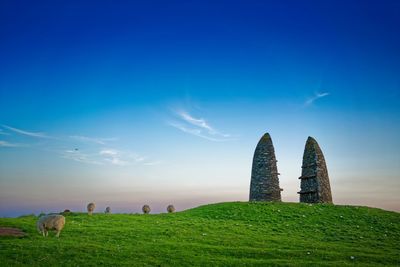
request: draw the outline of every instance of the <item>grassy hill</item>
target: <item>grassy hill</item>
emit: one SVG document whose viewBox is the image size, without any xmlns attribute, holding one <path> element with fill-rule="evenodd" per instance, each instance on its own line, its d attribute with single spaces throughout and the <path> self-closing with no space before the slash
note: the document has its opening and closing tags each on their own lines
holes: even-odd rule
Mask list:
<svg viewBox="0 0 400 267">
<path fill-rule="evenodd" d="M 22 238 L 0 237 L 0 265 L 54 266 L 58 265 L 83 266 L 115 265 L 144 266 L 261 266 L 281 265 L 302 266 L 328 265 L 335 266 L 357 265 L 368 266 L 400 265 L 400 214 L 377 209 L 362 207 L 284 203 L 247 203 L 237 202 L 207 205 L 182 212 L 171 214 L 145 215 L 117 214 L 95 214 L 91 216 L 81 213 L 72 213 L 66 216 L 66 226 L 58 240 L 51 232 L 48 238 L 43 238 L 36 230 L 35 225 L 37 218 L 33 216 L 26 216 L 18 218 L 0 218 L 0 226 L 11 226 L 23 229 L 28 235 Z"/>
</svg>

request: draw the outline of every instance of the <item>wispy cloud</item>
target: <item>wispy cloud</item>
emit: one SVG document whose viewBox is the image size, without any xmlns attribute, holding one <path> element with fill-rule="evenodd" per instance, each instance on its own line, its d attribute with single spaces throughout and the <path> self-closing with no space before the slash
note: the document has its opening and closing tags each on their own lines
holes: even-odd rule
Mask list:
<svg viewBox="0 0 400 267">
<path fill-rule="evenodd" d="M 201 130 L 200 129 L 188 128 L 185 126 L 181 124 L 173 122 L 167 122 L 168 124 L 169 125 L 178 129 L 182 131 L 183 132 L 199 137 L 210 141 L 220 142 L 221 141 L 226 141 L 226 139 L 221 139 L 215 138 L 205 135 L 203 135 Z"/>
<path fill-rule="evenodd" d="M 143 163 L 145 164 L 143 165 L 150 166 L 158 165 L 164 162 L 160 161 L 154 161 L 153 162 L 149 162 Z"/>
<path fill-rule="evenodd" d="M 98 153 L 101 155 L 110 156 L 117 156 L 118 154 L 119 153 L 115 150 L 109 149 L 104 149 L 106 150 L 102 150 Z"/>
<path fill-rule="evenodd" d="M 323 92 L 325 93 L 315 93 L 315 95 L 307 100 L 304 104 L 305 106 L 309 106 L 315 102 L 315 101 L 319 99 L 327 96 L 331 94 L 327 92 Z"/>
<path fill-rule="evenodd" d="M 91 154 L 84 153 L 78 150 L 66 150 L 61 152 L 61 154 L 63 158 L 72 160 L 83 163 L 93 164 L 97 165 L 101 165 L 104 164 L 100 161 L 95 159 L 95 155 Z"/>
<path fill-rule="evenodd" d="M 90 137 L 78 135 L 69 136 L 69 137 L 75 140 L 82 141 L 80 142 L 93 143 L 103 145 L 107 144 L 108 142 L 115 141 L 118 139 L 116 138 L 106 138 Z"/>
<path fill-rule="evenodd" d="M 155 165 L 161 163 L 158 161 L 150 161 L 145 157 L 139 155 L 135 153 L 128 151 L 122 151 L 115 149 L 108 148 L 90 152 L 90 153 L 81 151 L 77 149 L 71 150 L 65 150 L 61 152 L 61 157 L 79 162 L 88 164 L 105 165 L 125 166 L 129 166 L 134 164 L 149 165 Z"/>
<path fill-rule="evenodd" d="M 179 111 L 175 111 L 175 115 L 179 118 L 179 122 L 175 121 L 167 121 L 168 125 L 176 128 L 186 133 L 208 140 L 217 142 L 233 140 L 230 134 L 223 133 L 218 131 L 209 124 L 205 119 L 201 118 L 196 118 L 190 114 L 186 111 L 182 110 L 177 110 Z"/>
<path fill-rule="evenodd" d="M 103 156 L 104 156 L 104 160 L 114 165 L 123 166 L 129 165 L 129 162 L 123 159 L 120 151 L 109 149 L 104 149 L 106 150 L 102 150 L 98 153 Z"/>
<path fill-rule="evenodd" d="M 205 129 L 212 133 L 215 133 L 215 131 L 203 118 L 199 118 L 199 119 L 193 117 L 185 111 L 177 111 L 176 113 L 185 121 L 192 125 L 197 126 L 201 128 Z"/>
<path fill-rule="evenodd" d="M 0 140 L 0 147 L 24 147 L 28 145 L 16 143 L 12 143 L 5 141 Z"/>
<path fill-rule="evenodd" d="M 4 132 L 1 128 L 0 130 L 0 135 L 9 135 L 11 134 Z"/>
<path fill-rule="evenodd" d="M 146 157 L 136 154 L 137 153 L 123 151 L 112 149 L 104 149 L 99 152 L 99 154 L 104 157 L 103 158 L 105 161 L 110 163 L 114 165 L 123 166 L 125 166 L 133 164 L 140 164 L 147 165 L 152 162 L 148 162 Z"/>
<path fill-rule="evenodd" d="M 22 135 L 39 138 L 53 138 L 45 133 L 41 132 L 34 132 L 18 129 L 10 126 L 4 125 L 2 125 L 2 127 L 9 130 Z"/>
<path fill-rule="evenodd" d="M 109 146 L 109 143 L 118 140 L 117 138 L 107 138 L 91 137 L 79 135 L 65 136 L 56 137 L 50 136 L 43 132 L 33 132 L 16 128 L 6 125 L 0 125 L 3 129 L 0 129 L 0 134 L 5 135 L 10 135 L 9 133 L 2 130 L 4 129 L 25 136 L 39 138 L 49 138 L 55 142 L 48 143 L 47 141 L 46 145 L 53 145 L 67 147 L 67 149 L 59 150 L 61 149 L 52 150 L 43 146 L 44 143 L 39 143 L 36 147 L 41 148 L 46 151 L 52 151 L 58 153 L 63 158 L 83 163 L 90 164 L 103 165 L 110 164 L 120 166 L 126 166 L 135 164 L 148 165 L 155 165 L 160 162 L 152 160 L 128 150 L 123 151 L 111 148 L 105 148 L 105 146 Z M 0 140 L 0 147 L 26 147 L 30 145 Z M 78 148 L 72 149 L 70 148 L 77 147 L 76 143 L 71 141 L 77 141 L 88 144 L 83 146 L 82 150 L 79 145 Z"/>
</svg>

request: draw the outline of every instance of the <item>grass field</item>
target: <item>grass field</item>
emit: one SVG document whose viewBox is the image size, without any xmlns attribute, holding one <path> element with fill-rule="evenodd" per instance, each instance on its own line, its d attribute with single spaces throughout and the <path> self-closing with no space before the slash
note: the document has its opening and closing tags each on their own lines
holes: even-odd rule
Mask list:
<svg viewBox="0 0 400 267">
<path fill-rule="evenodd" d="M 52 232 L 46 239 L 38 233 L 35 226 L 37 217 L 25 216 L 18 218 L 0 218 L 0 226 L 11 226 L 23 229 L 28 235 L 22 238 L 0 237 L 0 266 L 59 266 L 113 266 L 117 265 L 136 266 L 272 266 L 277 265 L 288 266 L 344 266 L 349 265 L 374 266 L 400 266 L 400 214 L 373 208 L 316 204 L 312 205 L 289 203 L 256 203 L 234 202 L 208 205 L 185 211 L 172 214 L 142 215 L 128 214 L 96 214 L 92 216 L 82 213 L 73 213 L 66 215 L 66 225 L 58 240 Z"/>
</svg>

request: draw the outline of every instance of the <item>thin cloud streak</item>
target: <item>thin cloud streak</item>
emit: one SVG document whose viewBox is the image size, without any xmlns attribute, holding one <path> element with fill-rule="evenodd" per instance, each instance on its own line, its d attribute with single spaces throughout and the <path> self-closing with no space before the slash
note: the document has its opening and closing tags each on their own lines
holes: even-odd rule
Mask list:
<svg viewBox="0 0 400 267">
<path fill-rule="evenodd" d="M 9 142 L 0 140 L 0 147 L 24 147 L 28 146 L 26 144 L 10 143 Z"/>
<path fill-rule="evenodd" d="M 215 132 L 215 131 L 203 118 L 197 119 L 193 117 L 189 114 L 184 111 L 178 111 L 177 113 L 182 119 L 191 124 L 199 127 L 202 128 L 206 129 L 210 132 Z"/>
<path fill-rule="evenodd" d="M 167 122 L 167 124 L 180 130 L 185 133 L 186 133 L 202 138 L 210 141 L 219 142 L 228 141 L 234 139 L 222 139 L 214 138 L 209 136 L 203 135 L 201 130 L 188 128 L 178 123 L 171 122 Z"/>
<path fill-rule="evenodd" d="M 106 150 L 102 150 L 98 153 L 102 156 L 104 156 L 104 160 L 114 165 L 123 166 L 129 165 L 129 162 L 120 158 L 122 158 L 121 152 L 116 150 L 110 149 L 104 149 Z"/>
<path fill-rule="evenodd" d="M 5 125 L 2 125 L 2 127 L 19 134 L 28 136 L 32 137 L 41 138 L 53 138 L 42 132 L 32 132 L 24 130 L 23 130 L 9 126 Z"/>
<path fill-rule="evenodd" d="M 61 152 L 62 158 L 73 160 L 81 163 L 101 165 L 107 165 L 109 164 L 117 166 L 128 166 L 136 164 L 147 165 L 156 165 L 161 161 L 148 161 L 146 157 L 130 152 L 122 151 L 114 149 L 109 148 L 107 149 L 102 149 L 97 152 L 91 153 L 86 153 L 79 150 L 65 150 Z"/>
<path fill-rule="evenodd" d="M 203 129 L 207 130 L 208 134 L 212 135 L 216 135 L 224 137 L 230 137 L 230 135 L 228 134 L 221 133 L 216 130 L 208 124 L 206 120 L 202 118 L 197 119 L 185 111 L 180 110 L 182 111 L 177 111 L 176 114 L 183 120 L 189 124 L 196 126 Z"/>
<path fill-rule="evenodd" d="M 4 132 L 1 128 L 0 130 L 0 135 L 9 135 L 11 134 Z"/>
<path fill-rule="evenodd" d="M 70 138 L 83 142 L 90 143 L 94 143 L 102 145 L 106 145 L 108 142 L 115 141 L 118 139 L 116 138 L 103 138 L 91 137 L 76 135 L 72 135 L 74 136 L 69 136 Z"/>
<path fill-rule="evenodd" d="M 51 145 L 58 145 L 63 144 L 63 146 L 68 145 L 71 149 L 71 139 L 90 144 L 90 149 L 91 153 L 87 153 L 77 148 L 73 150 L 67 148 L 61 151 L 60 150 L 52 151 L 61 155 L 61 158 L 67 159 L 87 164 L 92 164 L 101 165 L 110 164 L 120 166 L 126 166 L 135 164 L 148 165 L 155 165 L 159 161 L 150 160 L 146 157 L 142 156 L 131 151 L 122 151 L 110 148 L 103 148 L 110 142 L 119 140 L 116 138 L 105 138 L 91 137 L 79 135 L 75 135 L 63 137 L 53 137 L 41 132 L 32 132 L 5 125 L 0 125 L 4 128 L 19 134 L 30 137 L 41 138 L 49 138 L 57 141 Z M 0 140 L 0 147 L 16 148 L 19 147 L 26 147 L 29 145 L 9 142 L 8 141 Z M 0 128 L 0 134 L 9 135 L 9 133 L 5 132 Z M 46 150 L 45 146 L 40 148 Z"/>
<path fill-rule="evenodd" d="M 316 93 L 313 97 L 308 99 L 304 104 L 305 106 L 309 106 L 315 102 L 315 101 L 319 99 L 330 95 L 330 93 L 326 92 L 322 93 Z"/>
<path fill-rule="evenodd" d="M 161 164 L 164 162 L 160 161 L 155 161 L 153 162 L 148 162 L 143 164 L 147 166 L 152 166 Z"/>
<path fill-rule="evenodd" d="M 80 152 L 81 151 L 71 150 L 66 150 L 62 152 L 62 158 L 68 159 L 83 163 L 99 165 L 103 165 L 103 163 L 99 161 L 92 159 L 92 155 Z"/>
<path fill-rule="evenodd" d="M 114 150 L 108 149 L 104 149 L 106 150 L 102 150 L 98 153 L 101 155 L 112 156 L 117 156 L 118 154 L 118 152 Z"/>
<path fill-rule="evenodd" d="M 168 125 L 180 130 L 180 131 L 211 141 L 218 142 L 229 141 L 234 140 L 230 134 L 221 133 L 211 126 L 205 119 L 201 118 L 196 118 L 191 115 L 187 112 L 183 110 L 175 111 L 175 113 L 180 120 L 180 122 L 168 121 L 167 122 Z"/>
</svg>

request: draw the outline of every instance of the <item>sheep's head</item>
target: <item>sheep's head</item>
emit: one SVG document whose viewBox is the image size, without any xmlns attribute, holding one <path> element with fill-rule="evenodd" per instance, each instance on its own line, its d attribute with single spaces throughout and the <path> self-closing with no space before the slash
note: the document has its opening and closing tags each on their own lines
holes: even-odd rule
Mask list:
<svg viewBox="0 0 400 267">
<path fill-rule="evenodd" d="M 43 228 L 43 224 L 40 220 L 36 223 L 37 229 L 37 231 L 40 233 L 42 233 L 44 229 Z"/>
</svg>

